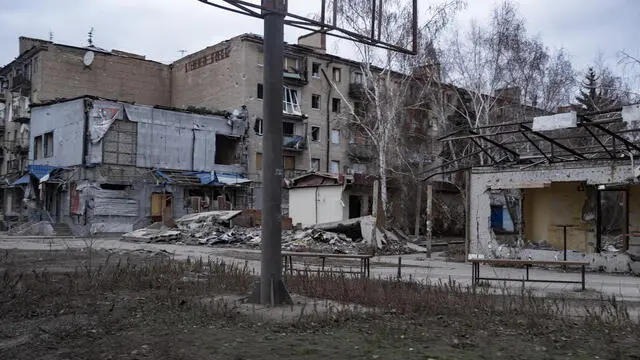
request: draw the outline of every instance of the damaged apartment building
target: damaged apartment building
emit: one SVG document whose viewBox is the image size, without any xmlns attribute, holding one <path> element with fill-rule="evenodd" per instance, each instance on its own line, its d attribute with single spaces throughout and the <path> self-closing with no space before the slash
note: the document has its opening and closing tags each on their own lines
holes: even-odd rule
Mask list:
<svg viewBox="0 0 640 360">
<path fill-rule="evenodd" d="M 168 65 L 149 60 L 143 56 L 117 50 L 107 50 L 94 46 L 72 46 L 26 37 L 19 38 L 19 56 L 0 70 L 4 98 L 9 110 L 5 111 L 3 148 L 5 150 L 1 175 L 3 182 L 3 206 L 5 217 L 16 217 L 23 209 L 21 189 L 12 185 L 35 159 L 27 158 L 30 135 L 30 107 L 53 101 L 86 96 L 121 101 L 125 103 L 186 109 L 200 113 L 220 113 L 239 109 L 248 121 L 245 145 L 240 161 L 245 167 L 243 175 L 250 180 L 247 207 L 261 209 L 261 193 L 263 65 L 262 37 L 254 34 L 243 34 L 186 56 Z M 283 165 L 285 178 L 292 178 L 311 171 L 334 173 L 366 173 L 373 155 L 372 148 L 365 140 L 350 135 L 341 125 L 339 118 L 346 109 L 345 98 L 358 102 L 363 80 L 359 63 L 326 53 L 326 39 L 323 34 L 313 33 L 299 38 L 298 44 L 286 44 L 282 76 L 284 80 L 283 113 Z M 283 212 L 287 213 L 287 201 L 283 201 Z"/>
<path fill-rule="evenodd" d="M 468 257 L 473 258 L 514 258 L 538 260 L 588 260 L 592 269 L 610 272 L 640 272 L 640 105 L 632 105 L 600 112 L 582 113 L 571 112 L 535 118 L 531 121 L 490 126 L 465 136 L 459 134 L 446 137 L 445 141 L 466 142 L 471 141 L 482 147 L 475 156 L 485 155 L 485 165 L 475 167 L 470 171 L 467 234 Z"/>
<path fill-rule="evenodd" d="M 70 225 L 74 233 L 126 232 L 154 221 L 169 223 L 175 218 L 193 212 L 222 209 L 243 208 L 249 180 L 245 177 L 241 157 L 247 126 L 244 118 L 196 114 L 187 112 L 100 99 L 85 96 L 80 98 L 32 106 L 28 173 L 9 185 L 23 189 L 25 201 L 34 209 L 40 209 L 40 219 Z"/>
</svg>

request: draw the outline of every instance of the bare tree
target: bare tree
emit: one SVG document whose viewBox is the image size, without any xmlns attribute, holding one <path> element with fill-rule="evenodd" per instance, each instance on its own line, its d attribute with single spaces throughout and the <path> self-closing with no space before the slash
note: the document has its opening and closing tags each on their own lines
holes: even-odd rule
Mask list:
<svg viewBox="0 0 640 360">
<path fill-rule="evenodd" d="M 433 41 L 455 13 L 464 3 L 460 0 L 446 0 L 429 8 L 426 21 L 419 25 L 420 42 L 418 55 L 412 56 L 392 51 L 380 49 L 366 44 L 354 44 L 361 63 L 360 69 L 361 75 L 359 89 L 362 100 L 356 103 L 334 85 L 336 91 L 347 106 L 342 117 L 343 125 L 363 135 L 372 143 L 376 154 L 375 164 L 380 182 L 380 198 L 386 219 L 390 216 L 388 188 L 389 173 L 393 171 L 397 161 L 399 137 L 401 138 L 401 125 L 406 117 L 408 104 L 407 99 L 411 91 L 415 90 L 412 70 L 416 64 L 423 64 Z M 385 42 L 408 48 L 412 37 L 411 16 L 411 6 L 409 2 L 398 0 L 382 1 L 382 8 L 376 9 L 380 32 L 378 37 Z M 343 22 L 361 33 L 367 33 L 370 29 L 372 10 L 370 0 L 351 0 L 336 3 L 339 22 Z"/>
</svg>

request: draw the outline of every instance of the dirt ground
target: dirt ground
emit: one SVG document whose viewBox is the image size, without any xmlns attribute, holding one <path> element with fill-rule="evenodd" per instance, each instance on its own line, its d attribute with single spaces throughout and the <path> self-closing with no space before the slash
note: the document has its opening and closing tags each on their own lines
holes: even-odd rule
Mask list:
<svg viewBox="0 0 640 360">
<path fill-rule="evenodd" d="M 362 312 L 333 312 L 305 315 L 285 321 L 266 320 L 239 311 L 231 305 L 200 301 L 213 295 L 246 293 L 254 279 L 238 268 L 217 263 L 188 263 L 173 261 L 163 254 L 134 253 L 130 254 L 87 251 L 28 251 L 8 250 L 0 253 L 0 359 L 314 359 L 626 359 L 640 359 L 638 327 L 626 322 L 587 322 L 549 317 L 542 322 L 508 314 L 485 314 L 479 309 L 475 316 L 449 311 L 422 313 L 385 311 Z M 291 281 L 290 286 L 302 292 L 312 294 L 314 290 L 304 287 L 309 281 Z"/>
</svg>

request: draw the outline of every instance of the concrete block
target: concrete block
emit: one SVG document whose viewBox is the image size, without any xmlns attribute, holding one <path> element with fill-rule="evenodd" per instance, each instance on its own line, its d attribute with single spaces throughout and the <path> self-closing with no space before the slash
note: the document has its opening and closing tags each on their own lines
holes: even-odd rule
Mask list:
<svg viewBox="0 0 640 360">
<path fill-rule="evenodd" d="M 118 150 L 118 143 L 114 141 L 105 141 L 104 144 L 104 151 L 107 152 L 117 152 Z"/>
<path fill-rule="evenodd" d="M 135 144 L 121 143 L 119 144 L 118 145 L 118 152 L 122 153 L 131 154 L 135 154 Z"/>
<path fill-rule="evenodd" d="M 118 132 L 118 141 L 121 143 L 131 144 L 135 143 L 135 139 L 136 140 L 133 134 L 120 132 L 119 134 Z"/>
<path fill-rule="evenodd" d="M 104 163 L 118 164 L 118 155 L 117 153 L 107 152 L 105 150 L 103 158 Z"/>
<path fill-rule="evenodd" d="M 118 156 L 118 164 L 125 165 L 135 165 L 135 156 L 131 154 L 127 154 L 119 153 Z"/>
</svg>

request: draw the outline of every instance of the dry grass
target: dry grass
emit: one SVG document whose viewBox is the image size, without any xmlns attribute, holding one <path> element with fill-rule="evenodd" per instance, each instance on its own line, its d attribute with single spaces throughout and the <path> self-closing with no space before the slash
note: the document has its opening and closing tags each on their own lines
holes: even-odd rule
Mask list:
<svg viewBox="0 0 640 360">
<path fill-rule="evenodd" d="M 141 258 L 103 254 L 93 257 L 93 267 L 82 261 L 69 269 L 69 252 L 38 254 L 38 261 L 30 261 L 35 269 L 40 261 L 55 267 L 54 257 L 67 262 L 67 268 L 26 270 L 30 258 L 7 252 L 0 255 L 0 358 L 14 359 L 119 358 L 187 359 L 218 358 L 311 358 L 324 359 L 361 358 L 401 358 L 405 359 L 440 358 L 553 358 L 557 356 L 623 358 L 634 356 L 640 328 L 629 316 L 624 305 L 612 298 L 592 305 L 577 304 L 567 300 L 537 298 L 525 291 L 514 294 L 505 290 L 497 295 L 484 288 L 464 287 L 452 282 L 431 284 L 389 280 L 362 279 L 339 274 L 304 273 L 285 278 L 290 291 L 305 296 L 361 305 L 369 310 L 365 312 L 349 310 L 302 315 L 292 323 L 263 324 L 223 303 L 199 301 L 212 295 L 246 293 L 255 279 L 247 267 L 200 259 L 183 262 L 164 257 Z"/>
</svg>

